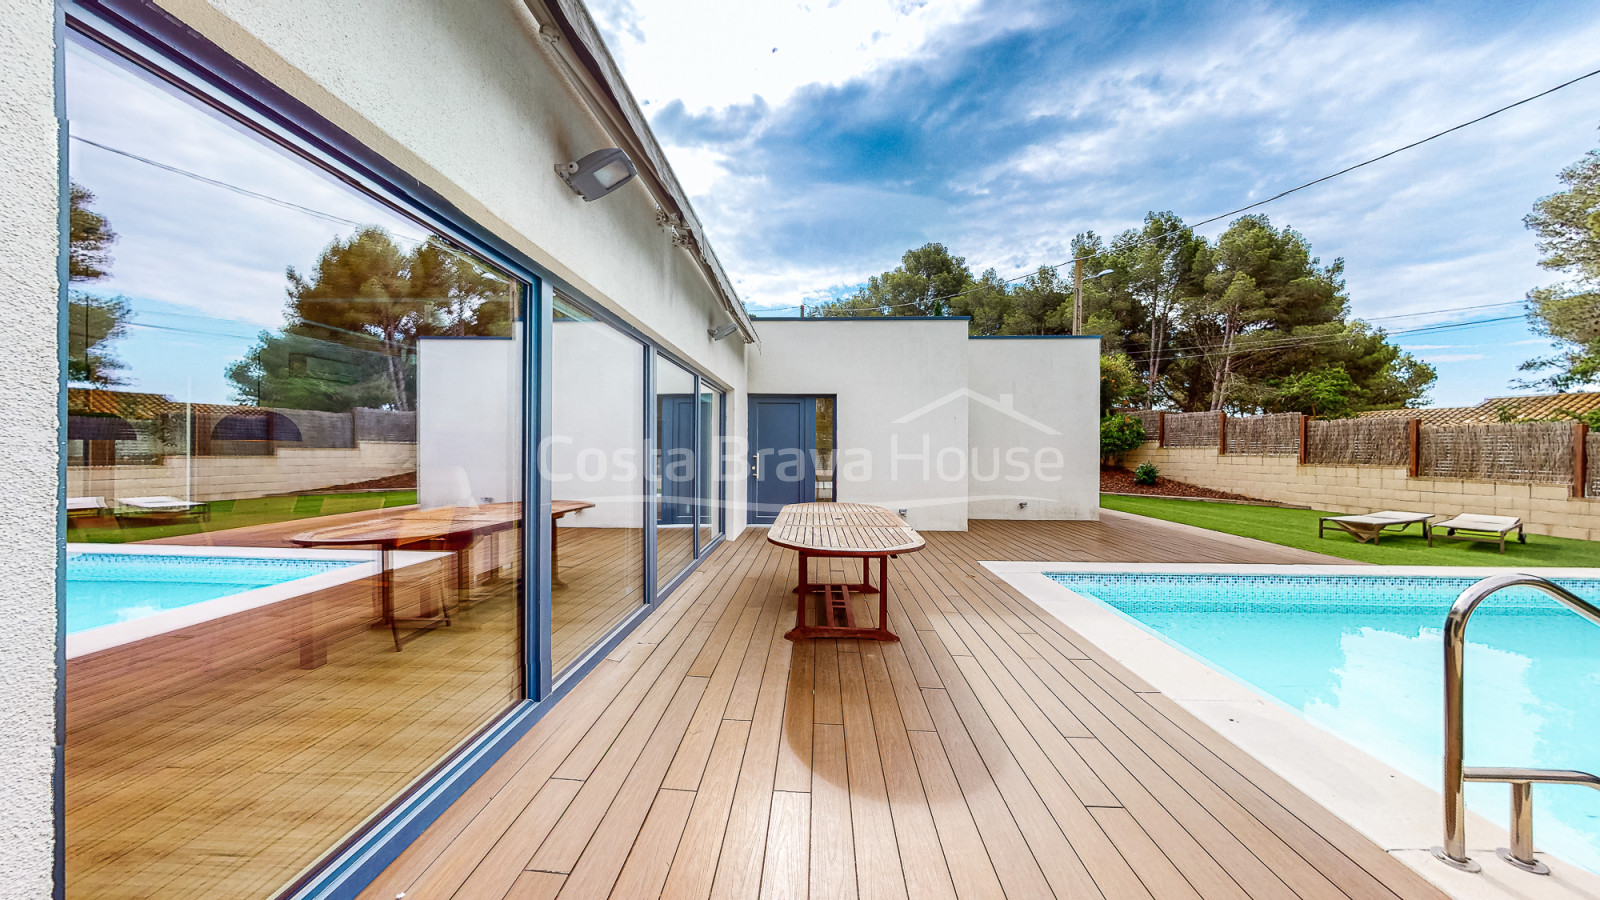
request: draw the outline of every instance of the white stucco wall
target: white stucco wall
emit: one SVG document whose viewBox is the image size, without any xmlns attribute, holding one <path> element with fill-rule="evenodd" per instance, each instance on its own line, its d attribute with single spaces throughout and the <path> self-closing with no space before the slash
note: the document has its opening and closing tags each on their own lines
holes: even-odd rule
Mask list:
<svg viewBox="0 0 1600 900">
<path fill-rule="evenodd" d="M 53 4 L 42 0 L 0 0 L 0 159 L 0 282 L 7 323 L 0 333 L 0 471 L 4 474 L 7 502 L 0 504 L 0 527 L 7 541 L 0 559 L 0 725 L 0 898 L 37 898 L 50 896 L 54 832 L 51 780 L 55 739 L 58 448 L 59 184 Z"/>
<path fill-rule="evenodd" d="M 537 41 L 535 20 L 522 4 L 503 0 L 367 0 L 354 9 L 347 0 L 157 0 L 163 8 L 423 182 L 598 303 L 738 391 L 743 389 L 745 345 L 737 337 L 713 343 L 705 329 L 729 320 L 695 263 L 655 222 L 655 205 L 642 185 L 632 184 L 595 203 L 584 203 L 553 174 L 552 166 L 614 143 L 585 108 Z M 744 430 L 742 404 L 731 409 L 730 432 Z M 737 479 L 728 484 L 730 498 L 742 503 L 745 484 Z"/>
<path fill-rule="evenodd" d="M 1099 519 L 1098 494 L 1098 339 L 1064 337 L 1012 338 L 968 339 L 970 468 L 968 514 L 973 519 Z"/>
<path fill-rule="evenodd" d="M 907 521 L 916 529 L 965 531 L 967 519 L 968 362 L 967 319 L 863 319 L 757 320 L 763 348 L 750 354 L 748 388 L 751 394 L 836 394 L 837 499 L 908 510 Z M 729 434 L 744 443 L 748 435 L 742 428 Z M 743 518 L 743 510 L 730 509 L 730 521 Z M 747 406 L 742 396 L 735 405 Z"/>
<path fill-rule="evenodd" d="M 417 341 L 417 456 L 418 502 L 423 508 L 518 501 L 521 497 L 521 343 L 520 339 L 422 338 Z"/>
</svg>

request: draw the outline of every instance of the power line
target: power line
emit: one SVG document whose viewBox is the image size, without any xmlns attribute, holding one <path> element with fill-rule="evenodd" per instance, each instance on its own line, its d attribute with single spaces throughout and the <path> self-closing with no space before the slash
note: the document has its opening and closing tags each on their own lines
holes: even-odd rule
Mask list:
<svg viewBox="0 0 1600 900">
<path fill-rule="evenodd" d="M 303 213 L 322 220 L 355 228 L 367 228 L 377 223 L 357 221 L 233 184 L 143 156 L 78 135 L 70 135 L 71 139 L 107 152 L 174 174 L 243 196 L 272 204 L 279 207 Z M 475 257 L 452 246 L 441 236 L 431 235 L 435 245 L 482 268 L 484 263 Z M 430 239 L 384 228 L 391 234 L 418 244 L 426 242 Z"/>
<path fill-rule="evenodd" d="M 1340 332 L 1335 334 L 1321 335 L 1287 335 L 1282 338 L 1251 346 L 1235 347 L 1231 353 L 1240 354 L 1297 349 L 1301 347 L 1349 340 L 1353 335 L 1349 332 Z M 1427 334 L 1475 327 L 1509 321 L 1517 321 L 1525 317 L 1518 315 L 1450 323 L 1442 323 L 1384 332 L 1387 337 L 1406 334 Z M 1161 355 L 1168 360 L 1203 356 L 1212 351 L 1227 349 L 1225 344 L 1195 345 L 1162 349 Z M 1148 349 L 1125 354 L 1134 360 L 1145 360 L 1155 355 L 1154 351 Z"/>
<path fill-rule="evenodd" d="M 1549 95 L 1600 74 L 1600 69 L 1595 69 L 1564 82 L 1471 119 L 1336 171 L 1292 187 L 1266 198 L 1185 226 L 1190 230 L 1258 208 L 1303 190 L 1328 181 L 1487 120 L 1508 111 Z M 963 291 L 927 300 L 874 308 L 879 309 L 893 309 L 939 302 L 963 296 L 983 289 L 983 284 Z M 1027 278 L 1037 272 L 1037 267 L 1033 271 L 1003 280 L 1001 284 L 1007 284 Z M 1136 240 L 1128 246 L 1137 246 L 1154 241 L 1167 235 L 1156 235 Z M 1080 255 L 1054 266 L 1058 269 L 1072 263 L 1092 258 L 1088 255 Z M 773 309 L 794 309 L 802 307 L 788 306 Z"/>
</svg>

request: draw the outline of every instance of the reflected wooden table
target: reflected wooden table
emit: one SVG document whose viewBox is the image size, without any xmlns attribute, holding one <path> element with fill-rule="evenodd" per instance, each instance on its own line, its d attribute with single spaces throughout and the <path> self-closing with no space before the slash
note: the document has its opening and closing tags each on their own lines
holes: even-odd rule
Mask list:
<svg viewBox="0 0 1600 900">
<path fill-rule="evenodd" d="M 890 510 L 863 504 L 822 502 L 787 505 L 781 509 L 768 532 L 768 542 L 799 552 L 796 626 L 784 635 L 792 641 L 814 638 L 859 638 L 883 641 L 900 640 L 888 627 L 887 616 L 889 585 L 886 562 L 892 557 L 921 550 L 926 545 L 920 535 Z M 862 563 L 862 583 L 810 583 L 809 562 L 812 557 L 834 558 L 838 557 L 859 558 Z M 850 592 L 879 594 L 878 627 L 857 626 L 850 602 Z M 809 595 L 814 592 L 823 595 L 817 625 L 806 625 L 806 609 Z M 878 586 L 871 584 L 870 560 L 878 559 Z"/>
<path fill-rule="evenodd" d="M 551 581 L 553 585 L 565 586 L 565 582 L 560 577 L 558 550 L 558 538 L 559 530 L 557 521 L 568 513 L 575 512 L 594 507 L 594 503 L 580 500 L 552 500 L 551 505 L 551 544 L 550 559 Z"/>
<path fill-rule="evenodd" d="M 471 574 L 470 548 L 478 538 L 517 528 L 521 521 L 521 503 L 499 503 L 472 507 L 443 507 L 411 511 L 297 534 L 290 538 L 291 543 L 306 547 L 377 547 L 381 555 L 380 588 L 382 623 L 390 628 L 397 652 L 405 641 L 437 626 L 450 624 L 448 605 L 441 597 L 436 608 L 425 604 L 415 617 L 396 616 L 394 597 L 394 552 L 405 549 L 444 551 L 456 554 L 456 588 L 463 591 L 470 586 Z M 419 628 L 402 639 L 400 626 Z"/>
</svg>

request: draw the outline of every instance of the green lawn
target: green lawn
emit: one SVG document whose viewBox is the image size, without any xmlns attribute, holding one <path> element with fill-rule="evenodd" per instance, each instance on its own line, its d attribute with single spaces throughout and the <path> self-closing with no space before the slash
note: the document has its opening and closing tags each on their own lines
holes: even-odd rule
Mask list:
<svg viewBox="0 0 1600 900">
<path fill-rule="evenodd" d="M 210 512 L 209 521 L 190 523 L 145 526 L 129 525 L 126 520 L 121 528 L 68 528 L 68 541 L 116 543 L 140 541 L 328 515 L 409 505 L 417 502 L 416 490 L 412 489 L 332 494 L 309 494 L 235 500 L 212 501 L 208 505 Z"/>
<path fill-rule="evenodd" d="M 1385 536 L 1380 545 L 1362 544 L 1346 534 L 1329 532 L 1322 540 L 1317 537 L 1318 518 L 1332 513 L 1309 510 L 1101 494 L 1101 504 L 1104 508 L 1181 523 L 1362 562 L 1387 565 L 1600 567 L 1600 543 L 1528 534 L 1526 545 L 1509 540 L 1503 556 L 1493 544 L 1436 539 L 1430 549 L 1417 526 L 1397 536 Z"/>
</svg>

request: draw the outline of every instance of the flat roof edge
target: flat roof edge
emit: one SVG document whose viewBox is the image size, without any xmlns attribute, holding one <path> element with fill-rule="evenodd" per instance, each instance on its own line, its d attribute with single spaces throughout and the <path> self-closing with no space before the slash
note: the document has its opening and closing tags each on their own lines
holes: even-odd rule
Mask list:
<svg viewBox="0 0 1600 900">
<path fill-rule="evenodd" d="M 852 316 L 766 317 L 757 315 L 752 317 L 752 321 L 767 322 L 886 322 L 929 321 L 970 322 L 971 316 Z"/>
</svg>

